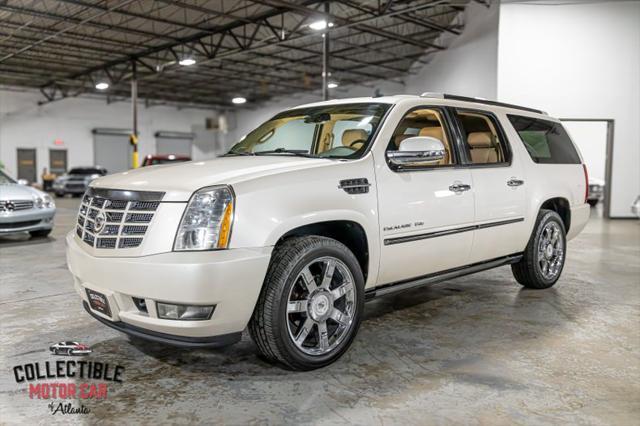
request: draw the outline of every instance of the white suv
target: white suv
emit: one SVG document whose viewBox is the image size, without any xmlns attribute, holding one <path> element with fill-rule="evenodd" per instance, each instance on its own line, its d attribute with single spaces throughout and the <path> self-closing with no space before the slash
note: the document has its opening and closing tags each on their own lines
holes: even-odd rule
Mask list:
<svg viewBox="0 0 640 426">
<path fill-rule="evenodd" d="M 511 265 L 516 280 L 526 288 L 549 288 L 559 279 L 565 260 L 567 240 L 580 233 L 588 219 L 586 170 L 578 152 L 558 120 L 528 108 L 454 96 L 426 94 L 422 96 L 399 96 L 337 100 L 306 105 L 281 112 L 244 137 L 221 159 L 139 169 L 96 179 L 83 198 L 76 227 L 67 237 L 68 264 L 86 310 L 102 323 L 129 334 L 184 347 L 220 346 L 237 342 L 246 326 L 262 355 L 294 369 L 313 369 L 332 363 L 346 351 L 358 331 L 365 300 L 503 265 Z"/>
</svg>

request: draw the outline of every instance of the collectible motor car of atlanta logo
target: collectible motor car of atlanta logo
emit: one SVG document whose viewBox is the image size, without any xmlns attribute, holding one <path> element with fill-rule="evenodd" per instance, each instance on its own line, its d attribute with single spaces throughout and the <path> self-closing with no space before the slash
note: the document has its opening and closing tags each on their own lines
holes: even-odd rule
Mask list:
<svg viewBox="0 0 640 426">
<path fill-rule="evenodd" d="M 16 383 L 24 387 L 28 399 L 35 400 L 48 400 L 47 406 L 52 415 L 87 414 L 91 413 L 91 408 L 84 404 L 89 401 L 107 400 L 111 385 L 122 385 L 125 367 L 95 360 L 90 358 L 86 360 L 80 359 L 67 359 L 47 360 L 43 362 L 29 362 L 13 366 L 12 370 Z M 48 347 L 52 354 L 69 356 L 86 355 L 92 353 L 92 349 L 87 345 L 74 341 L 61 341 Z"/>
</svg>

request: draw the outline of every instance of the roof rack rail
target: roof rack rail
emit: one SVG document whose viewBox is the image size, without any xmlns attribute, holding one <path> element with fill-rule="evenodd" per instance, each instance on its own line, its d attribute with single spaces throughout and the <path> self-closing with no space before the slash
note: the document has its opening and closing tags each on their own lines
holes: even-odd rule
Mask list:
<svg viewBox="0 0 640 426">
<path fill-rule="evenodd" d="M 421 94 L 420 97 L 432 98 L 436 98 L 443 99 L 445 95 L 443 93 L 431 92 L 425 92 Z"/>
<path fill-rule="evenodd" d="M 502 102 L 488 100 L 480 98 L 467 97 L 463 96 L 447 94 L 443 94 L 442 97 L 445 99 L 463 101 L 483 104 L 503 107 L 523 110 L 524 111 L 532 112 L 540 114 L 549 115 L 544 111 L 540 110 Z"/>
</svg>

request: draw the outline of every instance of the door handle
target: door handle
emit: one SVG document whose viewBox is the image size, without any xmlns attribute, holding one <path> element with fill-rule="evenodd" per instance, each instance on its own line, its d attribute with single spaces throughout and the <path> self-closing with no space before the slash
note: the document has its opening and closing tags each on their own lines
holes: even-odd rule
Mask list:
<svg viewBox="0 0 640 426">
<path fill-rule="evenodd" d="M 524 180 L 516 179 L 517 178 L 512 178 L 507 181 L 507 185 L 511 187 L 515 187 L 520 186 L 524 184 Z"/>
<path fill-rule="evenodd" d="M 450 192 L 459 193 L 470 190 L 471 186 L 467 184 L 457 183 L 455 183 L 451 185 L 449 187 Z"/>
</svg>

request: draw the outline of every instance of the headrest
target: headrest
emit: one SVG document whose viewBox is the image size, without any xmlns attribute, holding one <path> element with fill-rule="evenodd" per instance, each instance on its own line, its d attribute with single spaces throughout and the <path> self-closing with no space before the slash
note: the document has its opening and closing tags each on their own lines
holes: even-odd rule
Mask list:
<svg viewBox="0 0 640 426">
<path fill-rule="evenodd" d="M 435 138 L 441 141 L 442 142 L 444 138 L 443 135 L 442 127 L 425 127 L 420 130 L 419 135 L 420 136 L 426 136 Z"/>
<path fill-rule="evenodd" d="M 472 132 L 468 134 L 467 139 L 468 143 L 471 148 L 489 148 L 493 147 L 492 133 L 488 132 Z"/>
<path fill-rule="evenodd" d="M 401 135 L 396 135 L 394 138 L 394 143 L 397 148 L 399 148 L 401 142 L 406 139 L 414 135 L 406 134 L 399 134 Z"/>
<path fill-rule="evenodd" d="M 347 147 L 351 147 L 353 148 L 352 144 L 357 141 L 364 143 L 368 138 L 368 133 L 363 129 L 348 129 L 343 132 L 342 137 L 342 142 L 343 146 Z"/>
</svg>

